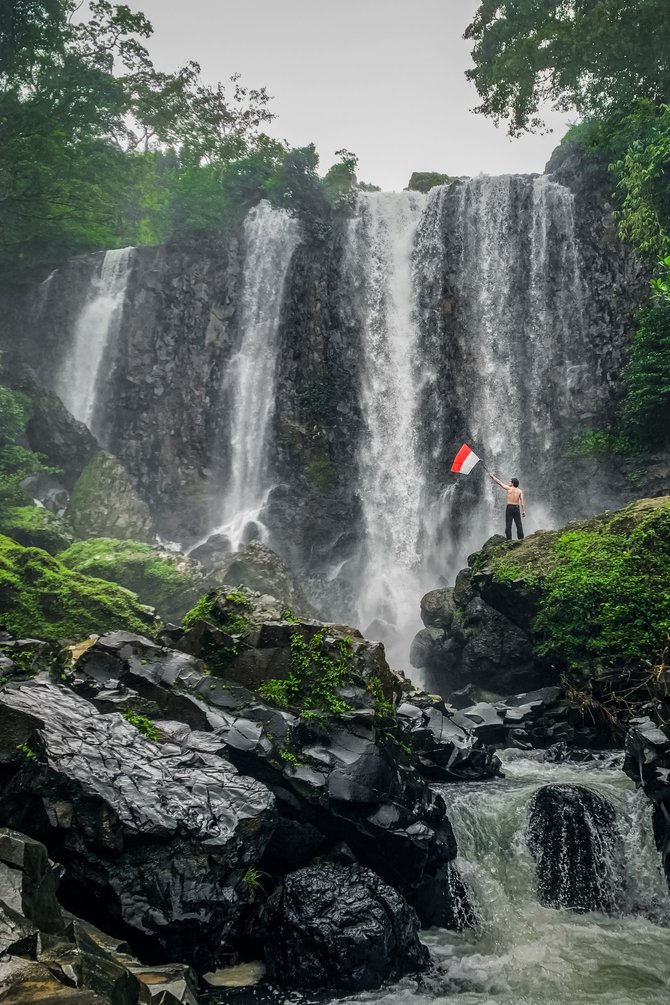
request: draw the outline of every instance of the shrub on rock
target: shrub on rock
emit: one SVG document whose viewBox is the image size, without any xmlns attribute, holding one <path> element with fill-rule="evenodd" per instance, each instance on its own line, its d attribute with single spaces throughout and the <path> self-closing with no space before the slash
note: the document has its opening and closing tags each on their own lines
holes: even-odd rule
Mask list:
<svg viewBox="0 0 670 1005">
<path fill-rule="evenodd" d="M 384 883 L 372 870 L 357 865 L 345 866 L 325 862 L 288 875 L 271 908 L 271 926 L 265 947 L 269 976 L 285 986 L 336 990 L 359 991 L 377 988 L 382 984 L 425 969 L 429 959 L 428 949 L 419 941 L 419 921 L 414 911 L 400 894 Z"/>
</svg>

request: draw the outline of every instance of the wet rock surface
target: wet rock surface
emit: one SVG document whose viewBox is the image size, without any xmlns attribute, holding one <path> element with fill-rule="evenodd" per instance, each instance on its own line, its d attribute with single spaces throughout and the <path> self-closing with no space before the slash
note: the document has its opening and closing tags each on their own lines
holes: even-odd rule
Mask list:
<svg viewBox="0 0 670 1005">
<path fill-rule="evenodd" d="M 498 770 L 497 761 L 462 729 L 448 730 L 448 715 L 432 707 L 427 695 L 422 699 L 425 709 L 404 700 L 397 716 L 383 717 L 378 703 L 363 686 L 367 674 L 373 674 L 382 698 L 386 687 L 401 685 L 386 667 L 385 679 L 378 645 L 354 640 L 354 665 L 358 664 L 359 682 L 339 689 L 348 710 L 336 716 L 317 712 L 306 716 L 295 708 L 276 708 L 243 685 L 209 675 L 198 657 L 162 647 L 129 633 L 114 633 L 99 640 L 78 662 L 73 686 L 98 706 L 108 707 L 112 698 L 131 707 L 137 699 L 154 706 L 156 722 L 182 750 L 227 757 L 243 775 L 258 779 L 274 793 L 282 824 L 270 841 L 260 865 L 276 877 L 345 840 L 359 862 L 378 869 L 385 880 L 400 889 L 422 917 L 429 915 L 434 923 L 452 924 L 468 915 L 468 910 L 453 902 L 455 842 L 443 798 L 428 787 L 422 772 L 435 777 L 488 777 Z M 294 632 L 314 633 L 318 625 L 277 622 L 264 625 L 277 641 L 283 634 L 286 645 Z M 434 725 L 421 735 L 411 724 L 427 715 Z M 386 715 L 394 708 L 389 699 L 383 699 Z"/>
<path fill-rule="evenodd" d="M 387 885 L 371 869 L 326 863 L 288 875 L 270 910 L 272 934 L 265 945 L 269 976 L 286 986 L 356 991 L 378 988 L 382 983 L 425 969 L 430 955 L 418 936 L 419 922 L 415 913 L 397 892 Z"/>
<path fill-rule="evenodd" d="M 529 807 L 527 835 L 528 846 L 536 861 L 538 897 L 546 906 L 571 909 L 579 912 L 594 911 L 614 914 L 620 906 L 623 887 L 623 856 L 614 808 L 605 798 L 586 786 L 570 784 L 552 784 L 539 788 Z"/>
<path fill-rule="evenodd" d="M 625 742 L 624 772 L 645 792 L 653 807 L 653 821 L 655 842 L 660 854 L 666 878 L 670 887 L 670 738 L 665 730 L 658 725 L 656 719 L 665 717 L 663 708 L 653 707 L 654 717 L 646 716 L 631 720 Z"/>
<path fill-rule="evenodd" d="M 230 763 L 206 753 L 151 742 L 117 714 L 99 715 L 87 701 L 64 689 L 42 680 L 6 687 L 0 694 L 0 707 L 5 727 L 0 745 L 0 759 L 4 766 L 0 802 L 0 819 L 44 842 L 52 856 L 67 869 L 62 893 L 96 920 L 112 919 L 140 943 L 147 939 L 157 955 L 205 964 L 215 963 L 222 943 L 246 902 L 248 891 L 243 881 L 245 869 L 260 857 L 275 824 L 274 798 L 261 783 L 239 776 Z"/>
</svg>

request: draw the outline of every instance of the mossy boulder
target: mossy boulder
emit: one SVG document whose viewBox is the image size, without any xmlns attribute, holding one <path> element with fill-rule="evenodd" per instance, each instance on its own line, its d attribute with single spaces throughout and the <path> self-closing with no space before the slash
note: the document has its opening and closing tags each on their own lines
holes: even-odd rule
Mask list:
<svg viewBox="0 0 670 1005">
<path fill-rule="evenodd" d="M 649 700 L 665 682 L 670 623 L 670 497 L 639 500 L 620 511 L 611 512 L 552 531 L 540 531 L 518 543 L 494 538 L 469 559 L 470 569 L 459 573 L 455 594 L 439 628 L 433 615 L 412 648 L 444 694 L 470 680 L 503 694 L 561 682 L 591 708 L 594 700 L 606 701 L 619 718 L 627 718 L 631 707 Z M 424 610 L 429 599 L 440 600 L 437 592 L 424 599 Z"/>
<path fill-rule="evenodd" d="M 472 583 L 484 600 L 531 632 L 536 658 L 559 671 L 577 671 L 586 677 L 650 670 L 658 663 L 670 633 L 670 496 L 639 501 L 619 511 L 606 513 L 591 520 L 572 523 L 560 531 L 539 532 L 517 544 L 499 543 L 479 554 L 472 563 Z"/>
<path fill-rule="evenodd" d="M 8 508 L 0 514 L 0 532 L 23 546 L 41 548 L 54 556 L 66 548 L 73 542 L 73 533 L 66 521 L 42 507 L 28 505 Z"/>
<path fill-rule="evenodd" d="M 105 537 L 146 542 L 152 541 L 154 534 L 153 522 L 148 506 L 138 495 L 128 473 L 115 456 L 101 451 L 87 464 L 74 486 L 66 515 L 78 537 Z"/>
<path fill-rule="evenodd" d="M 57 556 L 70 570 L 116 583 L 136 593 L 141 601 L 154 607 L 164 620 L 178 622 L 196 603 L 209 585 L 199 564 L 178 553 L 173 553 L 141 542 L 106 538 L 94 538 L 75 543 Z"/>
<path fill-rule="evenodd" d="M 0 625 L 16 637 L 32 637 L 49 641 L 76 640 L 115 629 L 124 629 L 145 634 L 155 626 L 156 618 L 145 609 L 131 592 L 117 585 L 74 572 L 43 550 L 24 547 L 7 537 L 0 535 Z"/>
</svg>

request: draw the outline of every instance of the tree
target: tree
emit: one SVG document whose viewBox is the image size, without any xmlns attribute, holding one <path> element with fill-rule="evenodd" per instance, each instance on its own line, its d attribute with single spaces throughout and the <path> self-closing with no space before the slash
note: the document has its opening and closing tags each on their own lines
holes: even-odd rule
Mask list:
<svg viewBox="0 0 670 1005">
<path fill-rule="evenodd" d="M 476 111 L 507 121 L 511 135 L 543 127 L 541 108 L 546 103 L 561 111 L 574 106 L 582 114 L 601 113 L 643 97 L 655 102 L 670 102 L 670 26 L 666 0 L 482 0 L 474 19 L 465 31 L 465 38 L 475 42 L 472 54 L 475 66 L 465 74 L 474 82 L 482 101 Z"/>
<path fill-rule="evenodd" d="M 163 237 L 170 215 L 168 189 L 182 170 L 207 166 L 220 169 L 233 159 L 248 156 L 263 140 L 261 127 L 273 118 L 266 90 L 244 88 L 235 74 L 230 79 L 230 90 L 221 84 L 212 88 L 199 81 L 200 67 L 192 61 L 171 75 L 156 71 L 144 43 L 153 30 L 144 15 L 105 0 L 91 0 L 88 21 L 74 21 L 78 0 L 0 0 L 0 272 L 21 278 L 32 270 L 43 272 L 75 253 Z"/>
</svg>

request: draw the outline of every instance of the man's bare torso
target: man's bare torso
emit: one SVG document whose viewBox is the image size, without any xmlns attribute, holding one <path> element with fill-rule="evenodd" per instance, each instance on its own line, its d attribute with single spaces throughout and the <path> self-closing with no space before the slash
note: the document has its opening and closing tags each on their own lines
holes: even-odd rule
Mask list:
<svg viewBox="0 0 670 1005">
<path fill-rule="evenodd" d="M 507 490 L 507 501 L 506 499 L 508 505 L 519 505 L 521 500 L 522 495 L 522 491 L 519 487 L 510 486 Z"/>
</svg>

